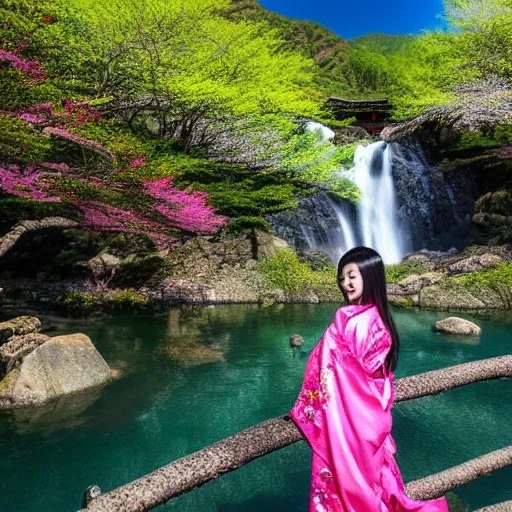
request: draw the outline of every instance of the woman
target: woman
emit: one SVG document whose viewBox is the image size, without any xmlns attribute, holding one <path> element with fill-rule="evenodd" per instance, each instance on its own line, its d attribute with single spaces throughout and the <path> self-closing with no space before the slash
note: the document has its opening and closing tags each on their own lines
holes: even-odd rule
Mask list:
<svg viewBox="0 0 512 512">
<path fill-rule="evenodd" d="M 307 363 L 302 390 L 291 412 L 291 416 L 312 448 L 312 476 L 309 512 L 449 512 L 445 498 L 428 501 L 413 501 L 405 495 L 403 482 L 394 458 L 396 447 L 391 435 L 392 418 L 391 410 L 394 400 L 394 371 L 399 353 L 399 338 L 389 310 L 387 299 L 384 266 L 378 253 L 367 247 L 357 247 L 345 253 L 338 265 L 338 285 L 348 305 L 337 310 L 333 321 L 311 353 Z"/>
</svg>

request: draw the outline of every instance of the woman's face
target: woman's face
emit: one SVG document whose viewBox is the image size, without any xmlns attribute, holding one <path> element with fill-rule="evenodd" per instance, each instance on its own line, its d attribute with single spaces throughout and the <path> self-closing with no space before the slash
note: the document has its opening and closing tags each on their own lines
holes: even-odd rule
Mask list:
<svg viewBox="0 0 512 512">
<path fill-rule="evenodd" d="M 347 296 L 348 300 L 350 304 L 360 304 L 362 298 L 363 288 L 363 280 L 357 264 L 353 263 L 349 263 L 343 267 L 341 274 L 341 279 L 340 283 Z"/>
</svg>

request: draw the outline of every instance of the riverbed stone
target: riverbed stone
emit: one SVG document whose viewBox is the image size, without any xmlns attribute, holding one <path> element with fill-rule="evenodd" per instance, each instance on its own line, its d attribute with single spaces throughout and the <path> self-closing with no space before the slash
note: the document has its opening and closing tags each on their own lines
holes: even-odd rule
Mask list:
<svg viewBox="0 0 512 512">
<path fill-rule="evenodd" d="M 0 380 L 2 379 L 10 372 L 17 362 L 30 353 L 45 342 L 51 338 L 43 333 L 29 333 L 29 334 L 18 336 L 14 336 L 6 343 L 0 346 Z"/>
<path fill-rule="evenodd" d="M 303 337 L 299 334 L 295 333 L 290 336 L 289 341 L 290 347 L 295 348 L 300 348 L 304 345 L 304 341 Z"/>
<path fill-rule="evenodd" d="M 434 328 L 435 330 L 452 334 L 473 335 L 481 335 L 481 328 L 474 323 L 468 320 L 457 317 L 449 317 L 445 319 L 436 322 Z"/>
<path fill-rule="evenodd" d="M 9 383 L 8 389 L 4 389 L 1 398 L 9 398 L 12 407 L 42 403 L 55 398 L 98 386 L 105 383 L 111 379 L 111 371 L 108 365 L 86 335 L 79 333 L 54 337 L 44 343 L 24 357 L 20 367 L 8 375 L 17 374 Z"/>
<path fill-rule="evenodd" d="M 388 292 L 392 295 L 410 295 L 417 294 L 422 288 L 439 283 L 443 278 L 443 273 L 439 272 L 429 272 L 421 275 L 413 274 L 400 281 L 400 282 L 388 285 Z"/>
<path fill-rule="evenodd" d="M 19 316 L 4 322 L 0 322 L 0 345 L 6 342 L 15 335 L 22 335 L 34 332 L 38 332 L 41 328 L 41 323 L 38 318 L 31 316 Z"/>
</svg>

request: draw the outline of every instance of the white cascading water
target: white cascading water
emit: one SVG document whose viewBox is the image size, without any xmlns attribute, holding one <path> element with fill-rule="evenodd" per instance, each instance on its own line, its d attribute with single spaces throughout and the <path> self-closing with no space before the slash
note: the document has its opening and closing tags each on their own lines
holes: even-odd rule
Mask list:
<svg viewBox="0 0 512 512">
<path fill-rule="evenodd" d="M 336 263 L 344 252 L 358 245 L 363 245 L 374 248 L 382 257 L 385 264 L 391 264 L 400 262 L 406 251 L 404 240 L 406 239 L 399 224 L 394 183 L 392 173 L 392 146 L 382 141 L 365 146 L 360 146 L 356 149 L 353 167 L 348 171 L 342 171 L 343 175 L 354 182 L 361 192 L 361 200 L 356 206 L 356 215 L 350 214 L 350 205 L 339 204 L 331 199 L 327 199 L 338 220 L 337 232 L 329 231 L 325 240 L 318 240 L 307 226 L 301 226 L 309 248 L 322 250 Z"/>
<path fill-rule="evenodd" d="M 386 264 L 398 263 L 403 258 L 402 237 L 399 228 L 395 190 L 392 173 L 392 160 L 391 145 L 380 141 L 364 147 L 360 145 L 355 152 L 354 165 L 350 172 L 353 176 L 353 180 L 361 192 L 361 200 L 357 205 L 359 225 L 363 245 L 374 248 L 382 257 Z M 382 150 L 382 165 L 380 169 L 374 169 L 372 165 L 375 155 Z"/>
</svg>

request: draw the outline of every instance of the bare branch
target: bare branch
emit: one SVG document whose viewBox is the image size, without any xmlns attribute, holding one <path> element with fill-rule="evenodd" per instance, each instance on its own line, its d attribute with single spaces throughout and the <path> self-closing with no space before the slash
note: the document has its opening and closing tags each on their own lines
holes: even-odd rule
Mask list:
<svg viewBox="0 0 512 512">
<path fill-rule="evenodd" d="M 415 481 L 411 482 L 406 486 L 407 494 L 415 499 L 426 500 L 436 498 L 443 495 L 449 490 L 467 483 L 471 481 L 512 464 L 512 445 L 504 448 L 494 451 L 443 471 Z"/>
<path fill-rule="evenodd" d="M 80 226 L 78 222 L 68 219 L 60 217 L 48 217 L 41 220 L 28 220 L 22 221 L 15 225 L 12 230 L 0 238 L 0 257 L 2 257 L 20 238 L 23 234 L 32 231 L 53 228 L 61 228 L 66 229 Z"/>
<path fill-rule="evenodd" d="M 479 509 L 474 512 L 508 512 L 512 511 L 512 500 L 508 501 L 492 505 Z"/>
<path fill-rule="evenodd" d="M 63 129 L 55 127 L 47 127 L 43 129 L 43 134 L 52 135 L 67 140 L 76 144 L 83 149 L 87 149 L 96 153 L 102 157 L 112 162 L 116 162 L 116 156 L 112 152 L 95 141 L 86 139 L 77 135 L 71 133 Z"/>
<path fill-rule="evenodd" d="M 302 439 L 301 434 L 288 415 L 263 422 L 171 463 L 141 478 L 91 500 L 85 510 L 96 512 L 142 512 L 156 507 L 173 498 L 200 486 L 255 459 L 291 444 Z M 460 365 L 398 380 L 396 388 L 396 401 L 402 401 L 437 393 L 473 382 L 490 379 L 512 377 L 512 356 L 505 356 Z M 444 476 L 441 482 L 441 490 L 446 487 Z M 478 471 L 472 469 L 472 475 Z"/>
</svg>

